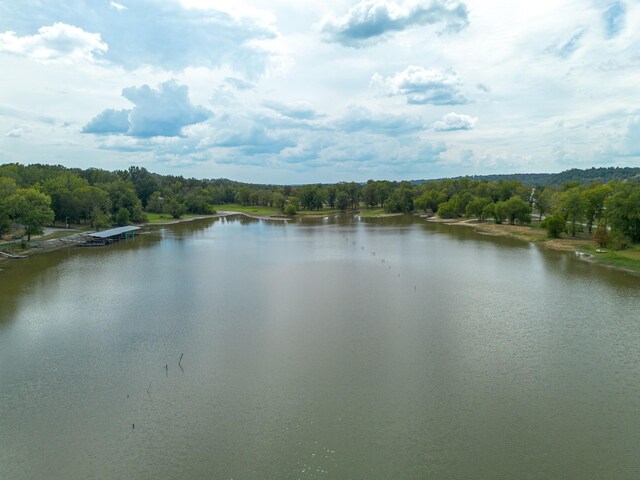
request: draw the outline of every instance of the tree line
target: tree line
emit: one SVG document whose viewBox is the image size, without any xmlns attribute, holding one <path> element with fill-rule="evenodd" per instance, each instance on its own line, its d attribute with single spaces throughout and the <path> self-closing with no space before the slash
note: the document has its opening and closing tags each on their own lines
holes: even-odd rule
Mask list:
<svg viewBox="0 0 640 480">
<path fill-rule="evenodd" d="M 12 225 L 21 225 L 27 237 L 40 232 L 43 226 L 59 222 L 63 224 L 86 224 L 94 229 L 145 222 L 147 213 L 168 213 L 177 219 L 185 213 L 202 214 L 215 213 L 215 205 L 235 204 L 271 207 L 287 215 L 293 215 L 302 210 L 313 212 L 325 209 L 341 211 L 369 208 L 378 208 L 390 213 L 407 213 L 416 212 L 448 218 L 476 218 L 481 222 L 490 220 L 496 223 L 529 224 L 534 211 L 550 236 L 573 235 L 586 231 L 602 245 L 609 243 L 621 248 L 631 243 L 640 242 L 640 184 L 630 181 L 595 182 L 585 185 L 577 181 L 566 181 L 561 185 L 532 187 L 516 180 L 489 180 L 466 177 L 425 181 L 421 183 L 370 180 L 366 183 L 340 182 L 335 184 L 271 185 L 250 184 L 221 179 L 198 179 L 152 173 L 141 167 L 133 166 L 126 170 L 108 171 L 94 168 L 82 169 L 37 164 L 33 165 L 0 164 L 0 235 L 8 233 Z"/>
<path fill-rule="evenodd" d="M 621 181 L 630 180 L 637 182 L 640 181 L 640 167 L 594 167 L 587 169 L 579 169 L 575 168 L 556 173 L 526 173 L 473 176 L 469 177 L 478 180 L 496 181 L 503 180 L 507 181 L 515 180 L 531 186 L 560 186 L 569 181 L 577 181 L 584 185 L 588 185 L 594 183 L 607 183 L 613 181 L 617 182 Z"/>
</svg>

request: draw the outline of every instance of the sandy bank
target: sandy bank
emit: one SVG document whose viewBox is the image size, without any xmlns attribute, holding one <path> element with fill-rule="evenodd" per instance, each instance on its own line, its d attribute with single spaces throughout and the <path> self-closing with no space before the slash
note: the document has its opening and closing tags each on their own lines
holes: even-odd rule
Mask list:
<svg viewBox="0 0 640 480">
<path fill-rule="evenodd" d="M 195 217 L 183 218 L 169 220 L 165 222 L 149 223 L 142 223 L 137 225 L 142 226 L 146 226 L 150 227 L 155 226 L 170 225 L 187 222 L 208 219 L 219 218 L 238 215 L 244 216 L 248 218 L 263 220 L 280 221 L 288 221 L 289 217 L 264 216 L 254 215 L 238 211 L 219 211 L 215 214 L 207 215 L 203 215 Z"/>
<path fill-rule="evenodd" d="M 380 218 L 395 217 L 405 215 L 404 213 L 380 213 L 382 214 L 370 215 L 365 215 L 357 214 L 356 216 L 360 218 Z"/>
<path fill-rule="evenodd" d="M 602 266 L 622 271 L 630 272 L 636 274 L 640 272 L 640 262 L 625 256 L 626 260 L 631 263 L 632 267 L 619 265 L 610 259 L 593 253 L 595 242 L 589 238 L 549 238 L 545 230 L 523 225 L 497 224 L 488 222 L 480 222 L 476 219 L 443 219 L 436 217 L 425 218 L 426 222 L 437 223 L 474 228 L 476 232 L 485 235 L 509 237 L 543 246 L 550 249 L 558 251 L 573 252 L 583 260 Z"/>
</svg>

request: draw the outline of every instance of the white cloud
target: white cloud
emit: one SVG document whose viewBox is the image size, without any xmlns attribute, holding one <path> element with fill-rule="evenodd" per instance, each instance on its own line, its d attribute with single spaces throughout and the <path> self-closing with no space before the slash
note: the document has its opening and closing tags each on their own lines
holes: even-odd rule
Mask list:
<svg viewBox="0 0 640 480">
<path fill-rule="evenodd" d="M 53 61 L 72 62 L 83 61 L 94 62 L 97 55 L 107 52 L 108 48 L 107 44 L 103 42 L 99 33 L 89 33 L 80 28 L 63 23 L 58 22 L 52 25 L 39 28 L 37 34 L 19 37 L 14 31 L 8 31 L 0 34 L 0 51 L 44 61 Z"/>
<path fill-rule="evenodd" d="M 268 108 L 279 113 L 281 116 L 302 120 L 311 120 L 317 118 L 319 115 L 308 102 L 297 102 L 289 104 L 273 101 L 267 101 L 262 104 Z"/>
<path fill-rule="evenodd" d="M 471 130 L 477 122 L 478 118 L 467 115 L 450 112 L 443 116 L 441 120 L 434 122 L 432 128 L 437 131 Z"/>
<path fill-rule="evenodd" d="M 123 89 L 122 95 L 136 106 L 132 109 L 124 109 L 120 110 L 106 109 L 88 123 L 83 129 L 83 133 L 89 133 L 102 135 L 109 134 L 124 134 L 135 137 L 146 138 L 159 136 L 168 137 L 181 136 L 184 127 L 205 121 L 211 116 L 211 112 L 202 107 L 192 105 L 188 96 L 188 88 L 173 81 L 167 81 L 155 89 L 145 85 L 138 87 L 130 87 Z"/>
<path fill-rule="evenodd" d="M 204 11 L 215 11 L 224 12 L 236 19 L 248 19 L 252 22 L 259 24 L 266 28 L 272 28 L 278 19 L 269 10 L 248 4 L 239 0 L 231 2 L 227 0 L 179 0 L 182 5 L 186 8 Z"/>
<path fill-rule="evenodd" d="M 622 155 L 632 156 L 636 156 L 640 157 L 640 116 L 635 116 L 628 121 L 625 131 L 621 146 L 621 151 Z"/>
<path fill-rule="evenodd" d="M 235 13 L 237 8 L 222 8 L 219 4 L 197 8 L 184 4 L 179 0 L 137 0 L 125 6 L 118 2 L 77 0 L 60 0 L 56 2 L 38 2 L 37 15 L 29 2 L 8 2 L 3 6 L 0 27 L 9 30 L 0 37 L 0 50 L 46 59 L 72 55 L 93 59 L 100 53 L 105 62 L 120 66 L 130 71 L 148 65 L 176 72 L 191 67 L 217 68 L 226 65 L 247 76 L 259 77 L 275 62 L 280 62 L 279 52 L 273 44 L 279 36 L 273 17 Z M 38 35 L 21 37 L 14 32 L 30 32 L 40 28 Z M 44 23 L 52 26 L 41 27 Z M 73 52 L 67 51 L 73 46 Z"/>
<path fill-rule="evenodd" d="M 23 136 L 25 132 L 25 128 L 15 127 L 8 131 L 5 136 L 7 137 L 14 138 L 19 138 Z"/>
<path fill-rule="evenodd" d="M 390 96 L 405 96 L 408 104 L 455 105 L 469 103 L 461 91 L 462 82 L 453 71 L 411 65 L 403 71 L 386 78 L 377 73 L 371 78 L 370 85 L 379 89 Z"/>
<path fill-rule="evenodd" d="M 390 0 L 361 0 L 344 15 L 340 17 L 329 15 L 322 22 L 320 28 L 326 39 L 330 41 L 353 47 L 367 45 L 382 39 L 391 32 L 404 30 L 417 25 L 440 24 L 447 30 L 456 31 L 465 27 L 468 23 L 468 12 L 465 4 L 458 0 L 412 0 L 401 2 Z"/>
<path fill-rule="evenodd" d="M 129 9 L 125 6 L 114 1 L 111 1 L 110 4 L 111 7 L 119 11 L 124 11 Z"/>
<path fill-rule="evenodd" d="M 278 180 L 283 182 L 419 178 L 483 172 L 546 171 L 603 164 L 633 165 L 640 150 L 637 96 L 640 73 L 640 2 L 627 0 L 548 0 L 537 2 L 490 0 L 459 0 L 467 11 L 466 23 L 431 12 L 435 22 L 422 22 L 416 12 L 445 2 L 403 0 L 300 2 L 281 0 L 113 0 L 128 10 L 117 9 L 109 0 L 0 1 L 2 84 L 0 91 L 0 137 L 5 161 L 32 162 L 57 161 L 75 167 L 123 168 L 142 160 L 151 171 L 209 177 L 220 176 L 257 182 Z M 68 40 L 81 59 L 69 67 L 64 48 L 55 46 L 37 30 L 56 22 L 101 36 Z M 343 29 L 321 33 L 312 27 L 323 19 L 344 20 Z M 42 44 L 54 50 L 55 61 L 32 61 Z M 173 77 L 188 93 L 181 97 L 160 86 Z M 449 23 L 464 27 L 454 34 L 442 34 Z M 5 135 L 18 128 L 24 129 L 22 140 Z M 290 68 L 275 69 L 284 54 Z M 364 16 L 347 14 L 356 5 Z M 120 92 L 134 84 L 126 99 Z M 343 48 L 348 43 L 366 49 Z M 93 49 L 102 42 L 107 50 Z M 216 114 L 201 111 L 203 105 Z"/>
<path fill-rule="evenodd" d="M 568 39 L 562 40 L 559 44 L 548 47 L 545 51 L 549 53 L 553 54 L 563 59 L 570 57 L 581 45 L 581 41 L 585 33 L 585 29 L 579 29 L 571 35 Z"/>
<path fill-rule="evenodd" d="M 396 115 L 388 113 L 376 113 L 362 106 L 350 105 L 343 116 L 335 122 L 337 129 L 348 132 L 365 131 L 369 132 L 394 136 L 420 131 L 423 125 L 421 119 L 405 115 Z"/>
</svg>

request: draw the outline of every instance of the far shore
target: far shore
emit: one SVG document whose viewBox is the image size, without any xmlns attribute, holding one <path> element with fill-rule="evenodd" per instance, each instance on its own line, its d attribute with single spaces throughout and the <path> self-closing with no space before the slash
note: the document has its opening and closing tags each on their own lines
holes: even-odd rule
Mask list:
<svg viewBox="0 0 640 480">
<path fill-rule="evenodd" d="M 135 226 L 148 227 L 170 225 L 206 219 L 220 218 L 239 215 L 249 218 L 261 220 L 282 221 L 288 221 L 291 217 L 281 216 L 262 216 L 250 214 L 244 212 L 228 210 L 230 211 L 219 211 L 215 214 L 193 216 L 182 218 L 168 220 L 165 222 L 143 223 L 135 224 Z M 72 246 L 71 244 L 60 242 L 60 243 L 43 246 L 35 246 L 24 250 L 10 251 L 11 254 L 28 257 L 32 255 L 51 252 Z M 45 231 L 52 230 L 47 234 L 32 237 L 32 242 L 37 242 L 49 240 L 49 233 L 66 230 L 62 228 L 51 229 L 45 227 Z M 17 260 L 0 255 L 0 266 L 8 262 Z M 84 233 L 88 234 L 93 232 L 93 230 L 88 230 L 84 231 L 71 229 L 75 233 Z M 4 251 L 1 246 L 0 251 Z"/>
<path fill-rule="evenodd" d="M 467 219 L 445 219 L 435 216 L 433 217 L 423 217 L 428 222 L 445 224 L 455 226 L 461 226 L 471 228 L 484 235 L 508 237 L 543 245 L 554 250 L 569 251 L 576 251 L 580 246 L 584 246 L 587 243 L 594 243 L 590 240 L 579 238 L 550 238 L 543 229 L 535 229 L 527 225 L 514 225 L 506 223 L 498 224 L 491 222 L 480 222 L 477 218 Z"/>
<path fill-rule="evenodd" d="M 512 225 L 507 223 L 497 224 L 490 222 L 481 222 L 477 219 L 443 219 L 436 216 L 432 217 L 423 216 L 427 222 L 472 228 L 477 232 L 484 235 L 507 237 L 525 241 L 554 250 L 561 251 L 573 252 L 583 260 L 611 268 L 636 274 L 640 274 L 640 251 L 633 249 L 615 252 L 608 249 L 598 254 L 598 247 L 592 239 L 584 236 L 580 237 L 572 237 L 550 238 L 545 230 L 541 228 L 535 228 L 529 225 Z M 533 224 L 540 225 L 535 220 Z"/>
<path fill-rule="evenodd" d="M 596 253 L 597 249 L 592 239 L 583 237 L 577 238 L 566 237 L 560 238 L 549 238 L 545 230 L 527 225 L 496 224 L 491 222 L 481 222 L 477 219 L 445 219 L 435 216 L 417 215 L 428 222 L 472 228 L 480 234 L 513 238 L 543 246 L 557 251 L 573 251 L 584 260 L 620 270 L 638 274 L 640 270 L 640 251 L 632 250 L 630 254 L 618 252 Z M 265 215 L 260 215 L 231 210 L 221 210 L 214 214 L 194 216 L 175 219 L 168 219 L 164 222 L 144 223 L 136 224 L 145 227 L 162 226 L 207 219 L 212 219 L 240 215 L 251 219 L 273 221 L 288 221 L 295 217 Z M 65 243 L 56 244 L 12 252 L 21 255 L 29 256 L 70 247 Z M 401 215 L 383 213 L 377 215 L 365 216 L 362 218 L 383 218 Z M 305 218 L 322 218 L 330 215 L 326 214 L 313 215 L 309 213 Z M 0 256 L 0 266 L 14 260 Z M 36 237 L 38 241 L 47 240 L 47 236 Z"/>
<path fill-rule="evenodd" d="M 219 211 L 214 214 L 189 217 L 168 220 L 164 222 L 142 223 L 136 225 L 140 226 L 144 226 L 148 227 L 153 226 L 169 225 L 193 221 L 207 219 L 220 218 L 239 215 L 254 219 L 278 221 L 286 221 L 290 220 L 290 217 L 282 216 L 263 216 L 251 214 L 244 212 L 229 210 Z"/>
</svg>

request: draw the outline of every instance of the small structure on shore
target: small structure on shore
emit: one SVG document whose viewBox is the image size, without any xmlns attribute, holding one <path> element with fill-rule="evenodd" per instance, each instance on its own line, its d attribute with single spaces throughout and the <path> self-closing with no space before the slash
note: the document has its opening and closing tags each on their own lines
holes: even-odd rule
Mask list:
<svg viewBox="0 0 640 480">
<path fill-rule="evenodd" d="M 87 234 L 91 238 L 82 246 L 102 246 L 118 242 L 118 241 L 136 237 L 135 236 L 135 231 L 139 230 L 141 227 L 133 226 L 125 226 Z"/>
</svg>

